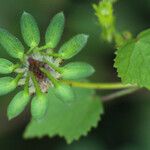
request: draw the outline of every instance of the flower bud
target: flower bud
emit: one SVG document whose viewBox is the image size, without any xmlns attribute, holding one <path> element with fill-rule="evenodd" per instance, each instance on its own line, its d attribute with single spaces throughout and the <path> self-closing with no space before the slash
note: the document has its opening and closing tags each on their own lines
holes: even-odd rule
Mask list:
<svg viewBox="0 0 150 150">
<path fill-rule="evenodd" d="M 60 83 L 55 87 L 54 91 L 56 96 L 60 99 L 65 102 L 68 102 L 74 100 L 74 94 L 70 86 Z"/>
<path fill-rule="evenodd" d="M 10 103 L 7 110 L 7 115 L 9 119 L 9 120 L 15 118 L 17 116 L 24 110 L 30 99 L 30 97 L 28 93 L 24 91 L 22 91 L 17 94 L 15 96 Z"/>
<path fill-rule="evenodd" d="M 62 35 L 64 27 L 65 17 L 64 19 L 64 15 L 62 12 L 57 14 L 52 18 L 52 20 L 49 25 L 47 29 L 45 37 L 46 42 L 46 46 L 47 45 L 51 48 L 55 48 L 57 45 Z"/>
<path fill-rule="evenodd" d="M 11 57 L 22 59 L 24 54 L 24 48 L 21 42 L 14 36 L 4 29 L 1 29 L 0 27 L 0 44 L 5 48 L 9 55 L 13 56 Z"/>
<path fill-rule="evenodd" d="M 84 34 L 80 34 L 75 36 L 67 42 L 60 48 L 59 53 L 63 59 L 68 59 L 72 57 L 78 53 L 78 51 L 79 53 L 81 49 L 85 46 L 87 42 L 88 36 Z"/>
<path fill-rule="evenodd" d="M 0 73 L 3 74 L 7 74 L 12 73 L 13 69 L 14 71 L 15 65 L 13 63 L 6 59 L 0 58 Z"/>
<path fill-rule="evenodd" d="M 34 18 L 33 17 L 33 16 L 26 12 L 24 12 L 21 18 L 21 29 L 22 35 L 26 44 L 30 47 L 33 48 L 37 46 L 38 46 L 38 45 L 40 41 L 40 32 L 38 28 L 37 24 Z"/>
<path fill-rule="evenodd" d="M 66 65 L 63 67 L 62 68 L 62 74 L 61 74 L 63 79 L 80 79 L 85 78 L 89 76 L 94 73 L 95 70 L 94 69 L 92 66 L 86 63 L 80 62 L 73 62 L 71 63 L 70 63 Z"/>
<path fill-rule="evenodd" d="M 43 118 L 45 114 L 48 106 L 48 100 L 45 94 L 41 94 L 43 95 L 37 95 L 32 99 L 31 108 L 31 113 L 33 118 L 37 120 L 42 119 L 42 116 Z"/>
<path fill-rule="evenodd" d="M 1 78 L 0 79 L 0 95 L 4 95 L 12 91 L 17 87 L 17 83 L 15 79 L 11 77 L 3 77 Z"/>
</svg>

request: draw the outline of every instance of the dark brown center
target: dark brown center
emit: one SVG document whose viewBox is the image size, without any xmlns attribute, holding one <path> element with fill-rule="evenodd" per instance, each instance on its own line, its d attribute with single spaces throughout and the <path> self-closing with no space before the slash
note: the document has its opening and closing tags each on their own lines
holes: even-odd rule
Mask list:
<svg viewBox="0 0 150 150">
<path fill-rule="evenodd" d="M 45 78 L 45 74 L 40 70 L 41 66 L 43 68 L 45 68 L 45 63 L 42 62 L 34 59 L 31 57 L 28 58 L 29 65 L 29 69 L 32 73 L 33 71 L 33 73 L 36 77 L 38 80 L 43 80 Z"/>
</svg>

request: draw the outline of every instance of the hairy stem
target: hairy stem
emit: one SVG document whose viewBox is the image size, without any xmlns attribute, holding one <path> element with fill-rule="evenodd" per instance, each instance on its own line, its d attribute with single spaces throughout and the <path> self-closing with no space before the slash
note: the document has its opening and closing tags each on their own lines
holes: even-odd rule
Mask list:
<svg viewBox="0 0 150 150">
<path fill-rule="evenodd" d="M 82 82 L 71 81 L 67 80 L 63 80 L 62 82 L 66 84 L 69 84 L 70 86 L 77 87 L 85 88 L 94 89 L 108 90 L 123 89 L 133 87 L 137 88 L 136 87 L 135 85 L 129 85 L 131 84 L 125 85 L 121 83 L 96 83 Z"/>
<path fill-rule="evenodd" d="M 104 96 L 101 97 L 101 100 L 104 102 L 110 101 L 115 99 L 126 95 L 131 94 L 134 92 L 135 92 L 141 88 L 129 88 L 127 89 L 123 89 L 125 90 L 118 91 L 114 93 Z"/>
</svg>

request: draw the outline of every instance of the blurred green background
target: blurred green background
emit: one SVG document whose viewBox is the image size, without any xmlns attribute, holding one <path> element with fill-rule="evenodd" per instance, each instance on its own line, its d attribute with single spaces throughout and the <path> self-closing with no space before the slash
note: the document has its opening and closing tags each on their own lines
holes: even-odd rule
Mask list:
<svg viewBox="0 0 150 150">
<path fill-rule="evenodd" d="M 70 145 L 67 145 L 64 140 L 57 137 L 50 139 L 46 137 L 41 139 L 25 140 L 22 139 L 22 134 L 26 125 L 30 119 L 29 108 L 27 108 L 25 112 L 16 119 L 12 121 L 8 122 L 6 114 L 6 110 L 7 106 L 15 92 L 6 96 L 0 97 L 0 149 L 6 150 L 29 149 L 36 149 L 41 150 L 45 149 L 54 150 L 150 150 L 150 91 L 142 90 L 136 93 L 104 104 L 105 109 L 105 113 L 102 118 L 102 120 L 97 128 L 92 130 L 87 137 L 82 137 L 79 141 L 75 142 Z M 22 40 L 20 30 L 20 26 L 19 22 L 22 12 L 26 11 L 32 14 L 36 19 L 40 28 L 42 40 L 47 26 L 53 15 L 60 11 L 64 11 L 66 18 L 66 24 L 64 34 L 61 43 L 78 33 L 85 33 L 90 35 L 90 37 L 87 45 L 81 53 L 74 58 L 76 60 L 86 61 L 94 66 L 97 72 L 90 78 L 93 82 L 109 82 L 120 81 L 117 77 L 116 71 L 113 67 L 114 51 L 113 45 L 108 44 L 101 40 L 100 35 L 100 29 L 92 7 L 92 3 L 98 3 L 98 0 L 0 0 L 0 26 L 7 29 Z M 117 26 L 119 30 L 130 30 L 135 35 L 141 31 L 149 27 L 150 23 L 150 0 L 120 0 L 115 6 L 115 12 L 117 19 Z M 0 49 L 0 53 L 1 57 L 8 58 L 8 56 L 1 46 Z M 107 91 L 97 91 L 99 95 L 110 93 Z M 14 61 L 11 57 L 10 60 Z"/>
</svg>

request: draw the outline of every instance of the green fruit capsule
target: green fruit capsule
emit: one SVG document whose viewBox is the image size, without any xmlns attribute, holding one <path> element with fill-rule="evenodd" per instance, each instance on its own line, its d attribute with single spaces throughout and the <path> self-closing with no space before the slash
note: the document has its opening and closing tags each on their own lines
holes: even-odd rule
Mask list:
<svg viewBox="0 0 150 150">
<path fill-rule="evenodd" d="M 45 116 L 48 105 L 48 100 L 45 94 L 41 94 L 43 95 L 37 95 L 32 99 L 31 108 L 31 112 L 33 119 L 38 120 L 42 119 L 44 116 Z"/>
<path fill-rule="evenodd" d="M 14 36 L 4 29 L 0 28 L 0 43 L 6 50 L 9 55 L 15 58 L 17 58 L 22 59 L 24 55 L 24 48 L 21 42 Z"/>
<path fill-rule="evenodd" d="M 12 73 L 15 68 L 15 65 L 13 63 L 6 59 L 0 58 L 0 73 L 3 74 L 7 74 Z"/>
<path fill-rule="evenodd" d="M 95 70 L 94 69 L 92 66 L 86 63 L 80 62 L 73 62 L 71 63 L 70 63 L 66 65 L 63 67 L 62 68 L 61 72 L 62 72 L 61 74 L 63 79 L 80 79 L 85 78 L 93 74 Z"/>
<path fill-rule="evenodd" d="M 47 29 L 45 37 L 46 45 L 51 48 L 55 48 L 60 40 L 61 37 L 63 32 L 65 19 L 64 16 L 64 15 L 61 11 L 61 13 L 56 14 L 52 19 Z"/>
<path fill-rule="evenodd" d="M 17 94 L 15 96 L 10 103 L 7 110 L 7 115 L 9 119 L 10 120 L 14 118 L 20 114 L 24 110 L 30 99 L 30 95 L 26 92 L 24 91 L 22 91 Z"/>
<path fill-rule="evenodd" d="M 59 52 L 60 56 L 64 59 L 68 59 L 72 57 L 77 54 L 77 53 L 81 51 L 81 49 L 85 46 L 87 42 L 88 36 L 84 34 L 80 34 L 75 36 L 67 42 L 60 48 Z"/>
<path fill-rule="evenodd" d="M 38 46 L 38 45 L 40 41 L 40 32 L 37 24 L 33 16 L 26 12 L 25 11 L 22 15 L 21 20 L 21 30 L 23 38 L 25 42 L 29 47 L 33 48 L 37 46 Z"/>
<path fill-rule="evenodd" d="M 57 85 L 54 90 L 55 95 L 60 99 L 65 102 L 73 101 L 74 99 L 74 94 L 70 86 L 63 84 L 59 84 L 61 83 L 57 84 Z"/>
<path fill-rule="evenodd" d="M 4 95 L 12 91 L 17 87 L 17 83 L 15 79 L 11 77 L 4 77 L 0 78 L 0 96 L 3 95 Z"/>
</svg>

